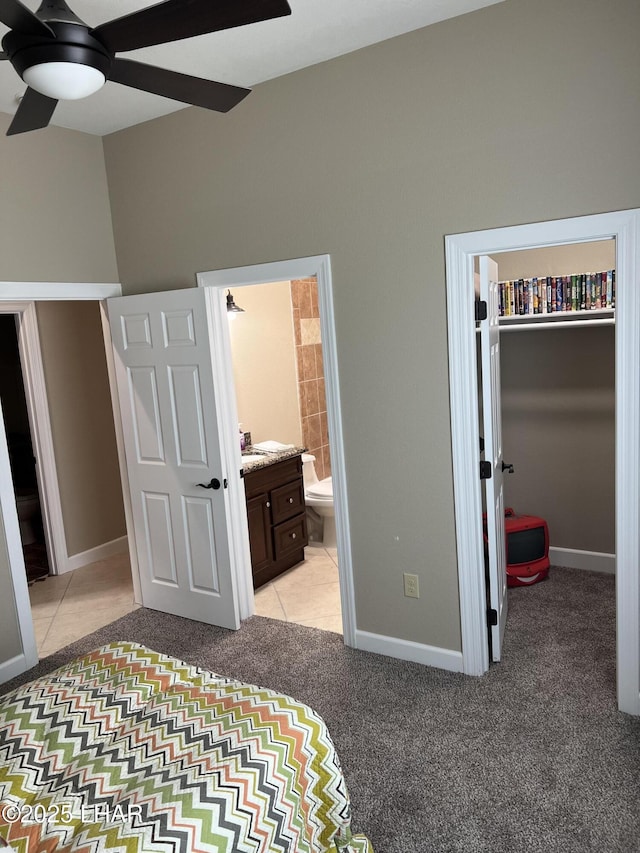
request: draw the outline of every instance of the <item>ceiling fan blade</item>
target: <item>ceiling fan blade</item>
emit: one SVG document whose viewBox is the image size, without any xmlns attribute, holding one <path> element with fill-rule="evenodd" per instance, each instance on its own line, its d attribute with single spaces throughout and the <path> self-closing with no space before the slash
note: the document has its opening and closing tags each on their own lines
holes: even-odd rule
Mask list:
<svg viewBox="0 0 640 853">
<path fill-rule="evenodd" d="M 244 88 L 191 76 L 126 59 L 116 58 L 112 64 L 109 79 L 127 86 L 189 104 L 221 112 L 227 112 L 249 94 L 250 90 Z"/>
<path fill-rule="evenodd" d="M 42 94 L 31 88 L 27 89 L 21 100 L 12 122 L 7 131 L 7 136 L 26 132 L 47 127 L 57 105 L 58 101 Z"/>
<path fill-rule="evenodd" d="M 292 14 L 287 0 L 166 0 L 161 3 L 142 9 L 96 27 L 90 32 L 106 45 L 109 50 L 115 53 L 173 41 Z"/>
<path fill-rule="evenodd" d="M 50 27 L 46 23 L 42 21 L 29 9 L 17 0 L 0 0 L 0 21 L 11 30 L 15 30 L 21 34 L 47 36 L 51 37 L 53 33 Z"/>
</svg>

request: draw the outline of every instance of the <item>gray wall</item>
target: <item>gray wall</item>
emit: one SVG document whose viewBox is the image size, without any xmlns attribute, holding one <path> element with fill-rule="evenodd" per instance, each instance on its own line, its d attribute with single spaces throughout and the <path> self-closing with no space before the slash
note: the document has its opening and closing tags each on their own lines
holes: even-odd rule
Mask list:
<svg viewBox="0 0 640 853">
<path fill-rule="evenodd" d="M 12 118 L 0 112 L 0 161 L 2 165 L 2 181 L 0 195 L 0 281 L 118 282 L 101 138 L 54 127 L 45 130 L 9 137 L 5 134 Z"/>
<path fill-rule="evenodd" d="M 504 458 L 515 465 L 514 474 L 505 477 L 505 501 L 518 512 L 539 515 L 548 521 L 551 546 L 615 554 L 615 335 L 613 326 L 561 330 L 515 332 L 501 335 L 502 410 Z"/>
<path fill-rule="evenodd" d="M 223 116 L 192 108 L 112 135 L 103 140 L 120 276 L 126 293 L 194 285 L 194 272 L 325 253 L 331 254 L 358 629 L 459 650 L 460 636 L 450 443 L 444 253 L 445 234 L 639 206 L 640 52 L 636 49 L 640 10 L 637 0 L 508 1 L 265 83 L 231 113 Z M 419 574 L 421 599 L 403 597 L 402 572 Z"/>
<path fill-rule="evenodd" d="M 52 127 L 44 131 L 10 137 L 4 135 L 12 118 L 0 113 L 0 161 L 2 165 L 0 200 L 0 281 L 81 281 L 94 282 L 118 280 L 101 140 L 87 135 Z M 15 619 L 15 605 L 9 579 L 3 528 L 0 524 L 0 625 L 8 625 Z M 0 656 L 3 660 L 10 656 L 3 640 L 0 649 Z"/>
<path fill-rule="evenodd" d="M 83 302 L 42 302 L 37 307 L 38 323 L 64 526 L 68 555 L 75 555 L 126 535 L 126 528 L 113 418 L 99 306 L 96 301 Z"/>
</svg>

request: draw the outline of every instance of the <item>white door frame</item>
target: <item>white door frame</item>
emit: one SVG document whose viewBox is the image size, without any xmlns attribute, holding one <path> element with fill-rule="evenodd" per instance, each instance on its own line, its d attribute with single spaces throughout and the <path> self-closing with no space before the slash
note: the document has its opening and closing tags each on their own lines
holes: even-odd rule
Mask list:
<svg viewBox="0 0 640 853">
<path fill-rule="evenodd" d="M 328 426 L 331 451 L 333 488 L 337 538 L 339 574 L 344 643 L 349 646 L 355 646 L 355 613 L 352 560 L 344 456 L 330 259 L 329 254 L 235 268 L 209 271 L 196 274 L 198 287 L 216 287 L 218 299 L 212 300 L 215 337 L 213 349 L 216 392 L 219 396 L 220 406 L 226 408 L 224 429 L 228 471 L 236 464 L 237 410 L 224 289 L 313 277 L 317 278 L 324 372 L 326 388 Z M 254 592 L 248 565 L 245 571 L 239 571 L 238 588 L 242 618 L 254 612 Z M 242 553 L 248 541 L 247 534 L 246 509 L 244 503 L 233 512 L 232 533 L 238 553 Z"/>
<path fill-rule="evenodd" d="M 640 318 L 640 208 L 588 216 L 445 236 L 450 394 L 455 516 L 464 673 L 479 676 L 489 669 L 482 529 L 482 515 L 477 418 L 478 406 L 474 304 L 474 259 L 478 255 L 608 239 L 616 240 L 616 439 L 617 693 L 619 710 L 640 716 L 640 524 Z"/>
</svg>

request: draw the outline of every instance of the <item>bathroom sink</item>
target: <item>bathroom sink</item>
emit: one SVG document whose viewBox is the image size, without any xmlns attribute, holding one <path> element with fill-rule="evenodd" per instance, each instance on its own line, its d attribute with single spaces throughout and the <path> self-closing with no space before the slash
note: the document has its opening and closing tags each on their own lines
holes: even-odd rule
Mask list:
<svg viewBox="0 0 640 853">
<path fill-rule="evenodd" d="M 242 464 L 250 463 L 266 459 L 265 456 L 261 454 L 242 454 Z"/>
</svg>

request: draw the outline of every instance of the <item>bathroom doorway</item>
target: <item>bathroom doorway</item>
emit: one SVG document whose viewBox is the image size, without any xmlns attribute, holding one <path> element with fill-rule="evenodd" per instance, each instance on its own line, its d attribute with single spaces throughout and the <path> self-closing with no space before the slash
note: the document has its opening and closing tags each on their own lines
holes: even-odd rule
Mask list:
<svg viewBox="0 0 640 853">
<path fill-rule="evenodd" d="M 35 454 L 18 339 L 18 315 L 11 313 L 0 313 L 0 395 L 7 439 L 11 472 L 18 514 L 21 540 L 28 585 L 32 585 L 45 579 L 50 574 L 50 569 L 44 530 Z"/>
<path fill-rule="evenodd" d="M 236 394 L 232 365 L 226 293 L 229 289 L 242 308 L 241 296 L 245 287 L 276 282 L 313 278 L 317 280 L 318 308 L 322 350 L 322 364 L 325 384 L 327 425 L 329 438 L 339 586 L 342 617 L 342 636 L 346 645 L 356 647 L 358 640 L 355 613 L 355 600 L 344 451 L 330 255 L 319 255 L 248 266 L 203 272 L 196 275 L 198 286 L 215 288 L 216 296 L 211 302 L 213 335 L 214 381 L 217 396 L 223 406 L 221 428 L 225 447 L 224 454 L 228 470 L 232 470 L 240 459 Z M 236 578 L 241 619 L 255 613 L 255 601 L 250 567 L 246 500 L 244 488 L 235 489 L 234 478 L 229 481 L 229 499 L 231 506 L 231 533 L 238 562 Z M 249 423 L 243 424 L 245 429 L 251 431 Z"/>
<path fill-rule="evenodd" d="M 317 278 L 309 276 L 304 278 L 245 286 L 235 289 L 231 295 L 240 310 L 227 312 L 233 377 L 239 424 L 258 451 L 264 442 L 276 441 L 281 444 L 305 448 L 303 471 L 306 486 L 311 490 L 306 496 L 306 521 L 309 543 L 305 549 L 305 560 L 255 590 L 255 611 L 259 615 L 342 633 L 342 622 L 337 545 L 333 509 L 313 497 L 312 481 L 331 487 L 331 454 L 328 425 Z"/>
</svg>

